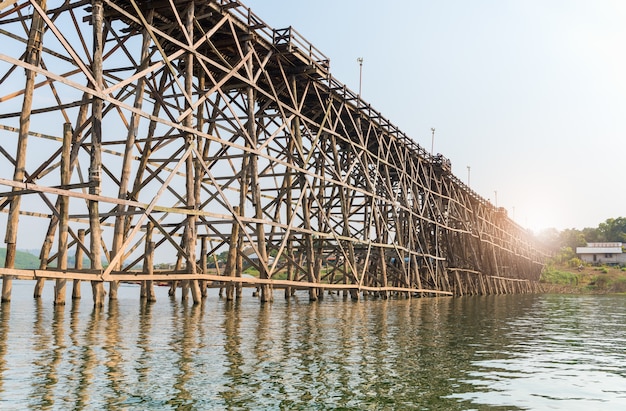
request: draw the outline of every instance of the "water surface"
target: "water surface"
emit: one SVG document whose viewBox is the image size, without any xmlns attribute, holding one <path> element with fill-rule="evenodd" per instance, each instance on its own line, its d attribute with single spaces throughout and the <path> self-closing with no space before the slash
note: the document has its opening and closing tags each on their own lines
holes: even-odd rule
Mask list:
<svg viewBox="0 0 626 411">
<path fill-rule="evenodd" d="M 214 292 L 199 306 L 167 297 L 167 288 L 157 288 L 157 303 L 150 305 L 140 303 L 138 286 L 121 286 L 119 299 L 95 311 L 86 288 L 80 302 L 54 308 L 50 289 L 41 300 L 32 300 L 32 281 L 15 281 L 12 302 L 0 307 L 0 409 L 41 409 L 180 410 L 313 409 L 518 410 L 621 410 L 626 408 L 626 297 L 618 296 L 526 295 L 398 300 L 367 300 L 356 303 L 336 295 L 312 304 L 305 293 L 287 302 L 278 290 L 273 304 L 262 304 L 247 291 L 241 301 L 227 303 Z"/>
</svg>

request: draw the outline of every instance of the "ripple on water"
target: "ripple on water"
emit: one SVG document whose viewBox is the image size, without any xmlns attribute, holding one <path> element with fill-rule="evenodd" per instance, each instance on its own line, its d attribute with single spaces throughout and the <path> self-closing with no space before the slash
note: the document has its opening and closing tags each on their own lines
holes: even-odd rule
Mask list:
<svg viewBox="0 0 626 411">
<path fill-rule="evenodd" d="M 626 323 L 613 321 L 617 318 L 623 318 L 626 307 L 623 297 L 591 297 L 545 296 L 537 301 L 527 313 L 511 322 L 506 345 L 495 350 L 478 352 L 478 359 L 472 362 L 473 368 L 463 381 L 477 389 L 471 392 L 455 393 L 453 397 L 477 403 L 502 406 L 510 404 L 529 409 L 605 410 L 622 409 L 626 406 L 626 354 L 623 343 L 626 327 Z"/>
</svg>

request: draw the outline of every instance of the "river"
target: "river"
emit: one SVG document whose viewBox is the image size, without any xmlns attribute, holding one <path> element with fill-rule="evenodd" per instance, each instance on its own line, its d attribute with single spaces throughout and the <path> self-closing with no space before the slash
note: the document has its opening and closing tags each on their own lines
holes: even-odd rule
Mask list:
<svg viewBox="0 0 626 411">
<path fill-rule="evenodd" d="M 0 409 L 95 410 L 327 410 L 619 410 L 626 409 L 626 296 L 522 295 L 452 298 L 365 300 L 356 303 L 333 294 L 311 304 L 305 292 L 286 302 L 277 290 L 274 303 L 262 304 L 246 289 L 242 301 L 227 302 L 214 292 L 199 306 L 169 298 L 165 287 L 157 288 L 157 303 L 141 305 L 138 286 L 120 286 L 119 299 L 95 311 L 86 288 L 81 301 L 54 308 L 50 282 L 41 300 L 32 300 L 33 281 L 14 281 L 12 302 L 0 307 Z"/>
</svg>

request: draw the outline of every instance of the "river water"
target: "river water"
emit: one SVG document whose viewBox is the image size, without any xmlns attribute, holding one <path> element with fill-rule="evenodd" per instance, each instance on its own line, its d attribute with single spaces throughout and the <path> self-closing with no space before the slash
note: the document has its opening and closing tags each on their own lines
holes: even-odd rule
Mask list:
<svg viewBox="0 0 626 411">
<path fill-rule="evenodd" d="M 80 302 L 55 309 L 49 289 L 39 301 L 31 299 L 34 282 L 14 281 L 12 302 L 0 307 L 0 410 L 46 409 L 53 410 L 107 409 L 112 410 L 322 410 L 331 409 L 354 410 L 626 410 L 626 296 L 524 295 L 452 298 L 346 301 L 340 296 L 326 296 L 322 302 L 310 303 L 305 293 L 287 302 L 277 290 L 274 304 L 262 304 L 246 289 L 240 302 L 227 302 L 214 292 L 199 306 L 168 298 L 166 288 L 157 288 L 157 303 L 141 305 L 138 286 L 121 286 L 118 300 L 94 311 L 86 288 Z"/>
</svg>

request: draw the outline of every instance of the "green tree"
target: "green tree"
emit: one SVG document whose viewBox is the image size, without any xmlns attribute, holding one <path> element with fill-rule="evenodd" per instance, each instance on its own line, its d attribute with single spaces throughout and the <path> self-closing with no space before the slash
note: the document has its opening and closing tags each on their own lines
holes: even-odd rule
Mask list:
<svg viewBox="0 0 626 411">
<path fill-rule="evenodd" d="M 594 242 L 598 242 L 602 241 L 600 238 L 600 234 L 597 228 L 595 228 L 587 227 L 582 230 L 582 233 L 587 243 Z"/>
<path fill-rule="evenodd" d="M 587 240 L 583 232 L 579 230 L 571 228 L 573 229 L 567 229 L 560 232 L 559 238 L 559 242 L 561 247 L 567 247 L 574 250 L 578 247 L 583 247 L 587 245 Z"/>
<path fill-rule="evenodd" d="M 228 250 L 222 252 L 217 255 L 217 260 L 220 262 L 226 262 L 228 258 Z"/>
<path fill-rule="evenodd" d="M 610 242 L 626 242 L 626 218 L 622 217 L 612 218 L 607 219 L 604 223 L 600 223 L 598 227 L 599 236 L 601 241 Z"/>
</svg>

